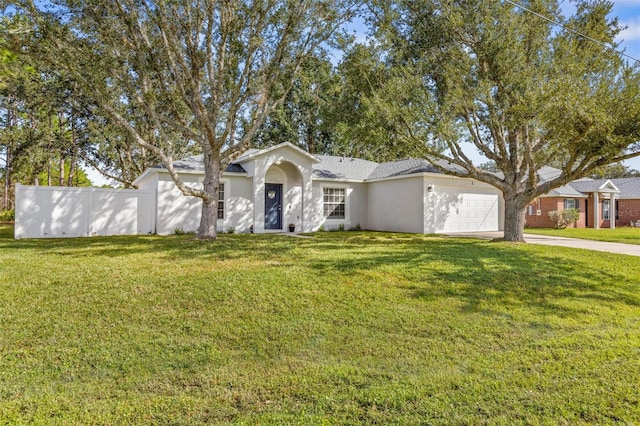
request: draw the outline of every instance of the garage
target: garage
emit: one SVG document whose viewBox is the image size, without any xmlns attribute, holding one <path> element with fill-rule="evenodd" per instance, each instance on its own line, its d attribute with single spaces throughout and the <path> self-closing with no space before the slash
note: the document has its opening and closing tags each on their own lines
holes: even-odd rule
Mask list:
<svg viewBox="0 0 640 426">
<path fill-rule="evenodd" d="M 448 233 L 463 232 L 475 232 L 496 231 L 500 230 L 500 196 L 497 194 L 459 192 L 452 189 L 442 192 L 437 196 L 436 207 L 436 232 Z"/>
</svg>

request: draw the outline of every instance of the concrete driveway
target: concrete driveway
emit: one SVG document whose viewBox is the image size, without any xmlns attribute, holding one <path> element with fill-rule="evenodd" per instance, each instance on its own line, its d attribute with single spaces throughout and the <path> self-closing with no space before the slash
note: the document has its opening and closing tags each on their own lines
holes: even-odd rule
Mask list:
<svg viewBox="0 0 640 426">
<path fill-rule="evenodd" d="M 579 239 L 562 237 L 541 235 L 529 234 L 524 233 L 526 243 L 553 246 L 557 246 L 583 249 L 635 256 L 640 256 L 640 245 L 605 242 Z M 503 232 L 481 232 L 477 233 L 455 233 L 447 234 L 448 236 L 487 239 L 494 239 L 503 238 Z"/>
</svg>

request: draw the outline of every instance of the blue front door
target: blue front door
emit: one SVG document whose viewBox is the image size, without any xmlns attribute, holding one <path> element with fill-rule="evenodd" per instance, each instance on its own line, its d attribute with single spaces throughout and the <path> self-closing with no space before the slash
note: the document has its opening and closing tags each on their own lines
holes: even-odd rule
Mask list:
<svg viewBox="0 0 640 426">
<path fill-rule="evenodd" d="M 267 183 L 265 186 L 265 229 L 282 229 L 282 184 L 271 184 Z"/>
</svg>

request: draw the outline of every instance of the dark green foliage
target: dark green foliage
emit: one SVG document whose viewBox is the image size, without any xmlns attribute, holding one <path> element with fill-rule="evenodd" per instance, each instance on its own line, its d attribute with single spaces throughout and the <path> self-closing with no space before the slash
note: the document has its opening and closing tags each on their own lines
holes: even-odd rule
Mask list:
<svg viewBox="0 0 640 426">
<path fill-rule="evenodd" d="M 505 197 L 505 239 L 522 242 L 525 207 L 534 198 L 575 179 L 587 176 L 596 169 L 640 154 L 640 74 L 637 67 L 626 63 L 616 50 L 615 37 L 621 30 L 617 19 L 608 17 L 612 3 L 605 1 L 578 1 L 575 16 L 561 17 L 557 0 L 534 0 L 520 2 L 529 12 L 509 2 L 495 0 L 425 0 L 421 1 L 372 1 L 373 16 L 378 34 L 388 52 L 389 62 L 405 71 L 404 88 L 396 93 L 422 92 L 424 102 L 410 103 L 403 111 L 407 121 L 403 134 L 406 143 L 422 147 L 434 158 L 439 158 L 459 166 L 458 171 L 442 170 L 448 173 L 476 178 L 500 189 Z M 475 166 L 466 154 L 470 148 L 477 150 L 496 166 L 499 175 Z M 539 169 L 553 163 L 563 171 L 559 177 L 541 182 L 536 174 Z M 562 21 L 566 28 L 560 28 L 536 16 L 532 12 Z M 610 45 L 611 49 L 590 41 L 581 34 Z M 390 102 L 387 111 L 396 111 L 397 103 Z"/>
<path fill-rule="evenodd" d="M 302 67 L 283 103 L 269 115 L 253 143 L 255 148 L 262 148 L 285 142 L 293 143 L 313 154 L 334 154 L 335 124 L 330 119 L 334 106 L 331 96 L 335 92 L 338 78 L 329 59 L 322 55 L 318 55 L 310 58 Z"/>
<path fill-rule="evenodd" d="M 619 178 L 640 177 L 640 171 L 632 169 L 628 166 L 621 163 L 617 163 L 601 167 L 596 169 L 589 177 L 593 179 L 612 179 Z"/>
<path fill-rule="evenodd" d="M 14 39 L 14 51 L 26 55 L 70 78 L 78 87 L 97 116 L 107 120 L 107 151 L 92 149 L 92 157 L 110 169 L 117 165 L 135 163 L 130 157 L 150 152 L 162 162 L 178 188 L 185 195 L 201 198 L 203 206 L 198 234 L 203 239 L 215 239 L 219 178 L 227 165 L 248 149 L 267 116 L 283 103 L 306 61 L 317 57 L 350 17 L 355 3 L 349 0 L 314 1 L 306 0 L 263 2 L 219 2 L 211 0 L 144 1 L 124 0 L 33 2 L 26 0 L 13 0 L 11 10 L 26 20 L 24 31 L 6 33 Z M 204 179 L 202 189 L 186 185 L 173 167 L 173 159 L 183 155 L 185 145 L 203 152 Z M 124 160 L 118 158 L 119 149 L 130 143 L 135 143 L 135 150 L 124 150 Z"/>
<path fill-rule="evenodd" d="M 6 210 L 0 211 L 0 222 L 13 222 L 15 219 L 15 210 L 11 209 L 12 210 Z"/>
</svg>

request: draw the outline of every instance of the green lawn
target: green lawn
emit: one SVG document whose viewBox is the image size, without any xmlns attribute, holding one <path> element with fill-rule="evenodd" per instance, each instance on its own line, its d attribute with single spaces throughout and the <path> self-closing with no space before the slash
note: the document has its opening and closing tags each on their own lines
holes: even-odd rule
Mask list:
<svg viewBox="0 0 640 426">
<path fill-rule="evenodd" d="M 532 245 L 383 233 L 321 233 L 310 239 L 257 235 L 224 235 L 215 243 L 194 242 L 190 236 L 86 238 L 63 240 L 12 240 L 10 227 L 0 227 L 0 424 L 314 424 L 543 424 L 640 423 L 640 262 L 634 257 Z"/>
<path fill-rule="evenodd" d="M 575 238 L 599 241 L 615 242 L 640 245 L 640 228 L 623 227 L 614 229 L 572 228 L 561 229 L 541 228 L 529 228 L 525 229 L 525 233 L 557 236 Z"/>
</svg>

